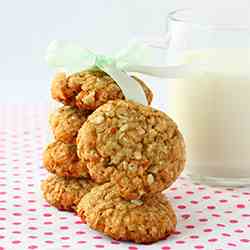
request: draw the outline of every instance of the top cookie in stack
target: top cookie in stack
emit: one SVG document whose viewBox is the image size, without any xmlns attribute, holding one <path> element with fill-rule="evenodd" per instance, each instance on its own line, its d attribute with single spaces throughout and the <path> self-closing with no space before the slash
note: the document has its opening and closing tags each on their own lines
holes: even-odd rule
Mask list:
<svg viewBox="0 0 250 250">
<path fill-rule="evenodd" d="M 116 82 L 108 75 L 104 71 L 92 70 L 93 71 L 87 70 L 89 71 L 83 71 L 79 73 L 73 74 L 68 76 L 64 73 L 58 73 L 52 81 L 51 94 L 54 99 L 66 105 L 77 107 L 78 109 L 89 110 L 93 111 L 102 105 L 110 100 L 125 99 L 125 98 L 120 88 Z M 151 104 L 153 97 L 152 91 L 148 88 L 146 84 L 138 78 L 134 76 L 132 76 L 142 87 L 145 93 L 149 105 Z"/>
</svg>

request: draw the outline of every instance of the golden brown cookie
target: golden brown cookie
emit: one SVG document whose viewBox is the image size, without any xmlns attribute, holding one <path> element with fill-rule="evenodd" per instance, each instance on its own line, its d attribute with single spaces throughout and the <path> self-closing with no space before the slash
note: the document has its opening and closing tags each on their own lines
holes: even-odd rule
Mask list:
<svg viewBox="0 0 250 250">
<path fill-rule="evenodd" d="M 88 177 L 88 171 L 85 163 L 78 158 L 75 144 L 66 144 L 62 142 L 58 141 L 56 141 L 48 145 L 43 154 L 43 161 L 44 165 L 48 171 L 55 174 L 59 176 L 80 177 Z"/>
<path fill-rule="evenodd" d="M 86 120 L 88 116 L 90 113 L 90 111 L 84 110 L 80 110 L 76 108 L 69 106 L 63 106 L 50 115 L 49 122 L 56 140 L 58 140 L 65 143 L 74 144 L 76 143 L 76 137 L 79 130 L 82 125 Z"/>
<path fill-rule="evenodd" d="M 69 178 L 59 177 L 55 175 L 50 175 L 47 179 L 42 182 L 41 187 L 43 194 L 44 198 L 46 199 L 48 203 L 54 206 L 60 210 L 74 211 L 79 202 L 82 197 L 92 189 L 95 185 L 91 180 L 83 178 Z"/>
<path fill-rule="evenodd" d="M 79 73 L 73 74 L 68 76 L 64 73 L 58 73 L 52 81 L 51 92 L 52 97 L 56 100 L 61 102 L 67 105 L 76 106 L 81 109 L 94 110 L 98 107 L 110 100 L 123 99 L 125 98 L 120 88 L 111 77 L 102 71 L 95 70 L 83 71 Z M 133 76 L 139 83 L 143 88 L 147 98 L 149 104 L 151 103 L 153 96 L 151 90 L 147 87 L 145 83 L 139 79 Z"/>
<path fill-rule="evenodd" d="M 122 197 L 129 200 L 134 199 L 138 199 L 146 193 L 157 193 L 167 188 L 173 183 L 183 170 L 185 162 L 185 147 L 183 138 L 174 121 L 169 118 L 166 114 L 150 107 L 131 102 L 120 100 L 115 100 L 104 104 L 91 114 L 78 132 L 77 143 L 78 157 L 87 162 L 88 170 L 93 180 L 100 184 L 111 180 L 117 184 Z"/>
<path fill-rule="evenodd" d="M 116 240 L 128 240 L 140 243 L 151 243 L 165 238 L 174 232 L 176 224 L 176 217 L 173 209 L 168 201 L 163 194 L 158 193 L 151 196 L 146 197 L 142 200 L 136 200 L 128 201 L 120 197 L 116 187 L 111 183 L 107 183 L 94 188 L 83 197 L 77 207 L 77 214 L 84 220 L 85 220 L 90 227 L 106 234 Z"/>
</svg>

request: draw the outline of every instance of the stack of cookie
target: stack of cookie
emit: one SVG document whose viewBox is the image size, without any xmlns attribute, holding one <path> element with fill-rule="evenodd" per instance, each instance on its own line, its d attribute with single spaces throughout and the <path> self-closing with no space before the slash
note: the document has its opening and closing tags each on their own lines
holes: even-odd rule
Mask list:
<svg viewBox="0 0 250 250">
<path fill-rule="evenodd" d="M 51 204 L 60 209 L 76 212 L 89 226 L 106 234 L 117 240 L 130 240 L 142 243 L 150 243 L 166 237 L 174 231 L 176 223 L 176 216 L 169 202 L 161 192 L 172 184 L 183 170 L 185 162 L 185 148 L 183 138 L 176 125 L 165 113 L 131 101 L 126 101 L 119 87 L 110 76 L 101 71 L 95 70 L 91 71 L 85 71 L 68 76 L 59 73 L 52 82 L 51 94 L 53 98 L 65 105 L 50 116 L 50 124 L 56 141 L 48 145 L 43 156 L 44 164 L 48 171 L 54 174 L 49 176 L 42 184 L 42 188 L 45 199 Z M 149 104 L 152 100 L 152 92 L 141 80 L 135 78 L 143 88 Z"/>
</svg>

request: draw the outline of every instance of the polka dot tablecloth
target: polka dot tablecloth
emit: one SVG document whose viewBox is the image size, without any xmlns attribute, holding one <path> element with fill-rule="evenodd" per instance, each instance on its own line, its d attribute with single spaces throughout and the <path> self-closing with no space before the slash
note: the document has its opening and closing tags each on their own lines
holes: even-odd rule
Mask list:
<svg viewBox="0 0 250 250">
<path fill-rule="evenodd" d="M 206 250 L 250 250 L 250 188 L 221 188 L 211 187 L 199 184 L 194 184 L 185 176 L 180 177 L 176 182 L 166 193 L 174 207 L 178 218 L 178 225 L 175 233 L 167 239 L 151 245 L 140 245 L 128 242 L 115 241 L 89 228 L 75 214 L 59 211 L 50 206 L 43 200 L 40 190 L 40 181 L 46 177 L 47 173 L 42 167 L 41 156 L 43 146 L 46 142 L 47 134 L 47 110 L 43 105 L 29 106 L 20 106 L 11 105 L 0 107 L 0 250 L 20 249 L 120 249 L 135 250 L 139 249 L 184 250 L 199 249 Z"/>
</svg>

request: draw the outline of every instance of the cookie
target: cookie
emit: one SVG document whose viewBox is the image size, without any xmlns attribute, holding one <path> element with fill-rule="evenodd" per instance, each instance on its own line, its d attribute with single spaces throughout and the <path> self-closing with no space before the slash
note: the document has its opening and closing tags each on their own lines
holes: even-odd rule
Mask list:
<svg viewBox="0 0 250 250">
<path fill-rule="evenodd" d="M 95 184 L 91 180 L 83 178 L 69 178 L 59 177 L 55 175 L 50 175 L 47 179 L 42 182 L 41 187 L 43 194 L 44 198 L 46 199 L 48 203 L 54 206 L 60 210 L 74 211 L 80 200 L 84 195 L 90 191 Z"/>
<path fill-rule="evenodd" d="M 129 200 L 134 199 L 138 199 L 146 193 L 155 193 L 160 192 L 168 187 L 173 183 L 183 170 L 185 162 L 185 147 L 183 138 L 174 121 L 169 118 L 166 114 L 153 108 L 128 101 L 118 100 L 114 101 L 110 101 L 99 108 L 91 114 L 78 132 L 77 143 L 77 149 L 79 158 L 86 161 L 89 172 L 93 180 L 101 184 L 111 180 L 117 184 L 122 197 Z"/>
<path fill-rule="evenodd" d="M 90 113 L 90 111 L 84 110 L 80 110 L 76 108 L 69 106 L 63 106 L 50 115 L 49 120 L 50 125 L 52 129 L 55 139 L 65 143 L 71 144 L 75 144 L 76 142 L 76 137 L 79 130 L 82 125 L 86 120 L 88 116 Z"/>
<path fill-rule="evenodd" d="M 120 88 L 112 78 L 103 71 L 93 70 L 92 71 L 88 70 L 89 71 L 83 71 L 79 73 L 73 74 L 68 76 L 64 73 L 58 73 L 52 81 L 51 92 L 52 97 L 56 100 L 61 102 L 67 105 L 76 106 L 81 109 L 94 110 L 98 107 L 110 100 L 123 99 L 125 98 Z M 134 79 L 138 81 L 143 88 L 147 98 L 149 104 L 152 102 L 153 95 L 151 91 L 146 85 L 146 84 L 139 79 L 133 76 Z"/>
<path fill-rule="evenodd" d="M 120 197 L 116 187 L 111 183 L 107 183 L 94 188 L 83 197 L 77 207 L 77 214 L 93 229 L 100 231 L 116 240 L 128 240 L 140 243 L 151 243 L 165 238 L 174 232 L 176 224 L 176 216 L 173 209 L 168 201 L 163 194 L 158 193 L 151 196 L 146 197 L 142 200 L 136 200 L 128 201 Z"/>
<path fill-rule="evenodd" d="M 59 176 L 80 177 L 88 177 L 88 171 L 85 163 L 78 158 L 75 144 L 66 144 L 62 142 L 58 141 L 56 141 L 48 145 L 43 154 L 43 161 L 44 165 L 48 171 L 55 174 Z"/>
</svg>

